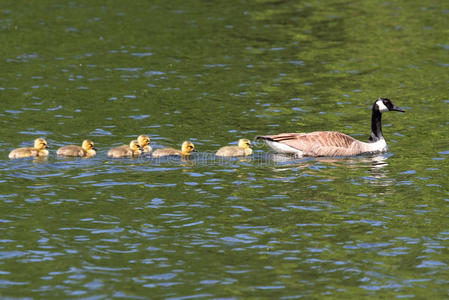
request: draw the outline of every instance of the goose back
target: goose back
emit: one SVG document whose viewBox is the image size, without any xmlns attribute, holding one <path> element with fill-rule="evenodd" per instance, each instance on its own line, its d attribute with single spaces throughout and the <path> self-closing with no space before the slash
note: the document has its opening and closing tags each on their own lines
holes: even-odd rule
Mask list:
<svg viewBox="0 0 449 300">
<path fill-rule="evenodd" d="M 265 140 L 272 145 L 276 142 L 291 148 L 291 153 L 298 152 L 303 156 L 345 156 L 358 155 L 365 152 L 369 152 L 371 148 L 369 144 L 357 140 L 341 132 L 329 131 L 315 131 L 317 132 L 305 133 L 284 133 L 276 135 L 262 136 L 257 138 Z"/>
</svg>

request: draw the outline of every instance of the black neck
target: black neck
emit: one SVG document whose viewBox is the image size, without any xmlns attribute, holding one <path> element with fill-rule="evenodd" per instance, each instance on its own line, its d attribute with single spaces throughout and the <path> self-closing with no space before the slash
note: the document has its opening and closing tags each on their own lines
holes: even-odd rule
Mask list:
<svg viewBox="0 0 449 300">
<path fill-rule="evenodd" d="M 372 130 L 371 135 L 369 139 L 370 142 L 375 142 L 383 138 L 382 130 L 381 125 L 381 119 L 382 115 L 380 111 L 377 109 L 373 109 L 372 113 L 371 130 Z"/>
</svg>

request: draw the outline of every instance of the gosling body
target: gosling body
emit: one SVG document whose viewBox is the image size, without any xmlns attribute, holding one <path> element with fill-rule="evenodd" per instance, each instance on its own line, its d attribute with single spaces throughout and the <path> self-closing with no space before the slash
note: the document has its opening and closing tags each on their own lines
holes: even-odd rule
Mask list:
<svg viewBox="0 0 449 300">
<path fill-rule="evenodd" d="M 190 156 L 192 152 L 196 152 L 195 147 L 193 143 L 189 141 L 184 141 L 181 147 L 181 151 L 173 148 L 169 148 L 157 149 L 153 152 L 152 156 L 156 158 L 160 157 L 169 156 Z"/>
<path fill-rule="evenodd" d="M 63 156 L 74 157 L 91 157 L 95 155 L 96 155 L 96 150 L 94 146 L 94 143 L 90 140 L 84 140 L 81 146 L 74 145 L 70 145 L 64 146 L 58 149 L 57 151 L 57 155 Z"/>
<path fill-rule="evenodd" d="M 125 145 L 113 148 L 108 151 L 107 156 L 110 157 L 114 158 L 133 157 L 137 157 L 141 155 L 142 151 L 138 141 L 136 140 L 132 140 L 129 145 Z"/>
<path fill-rule="evenodd" d="M 49 153 L 48 149 L 47 151 L 48 145 L 45 139 L 41 138 L 37 138 L 34 142 L 34 146 L 30 147 L 18 148 L 11 151 L 8 156 L 10 159 L 14 159 L 30 157 L 46 157 L 50 154 Z"/>
<path fill-rule="evenodd" d="M 240 139 L 237 146 L 226 146 L 219 149 L 216 153 L 217 156 L 230 157 L 247 156 L 252 155 L 253 151 L 251 148 L 251 144 L 250 140 L 246 139 Z"/>
<path fill-rule="evenodd" d="M 152 147 L 150 145 L 150 138 L 146 135 L 139 135 L 137 139 L 143 153 L 149 153 L 152 151 Z"/>
</svg>

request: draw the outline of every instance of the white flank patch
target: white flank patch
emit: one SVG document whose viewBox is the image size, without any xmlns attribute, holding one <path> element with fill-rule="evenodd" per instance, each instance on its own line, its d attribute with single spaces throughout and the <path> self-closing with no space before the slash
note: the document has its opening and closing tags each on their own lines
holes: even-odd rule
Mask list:
<svg viewBox="0 0 449 300">
<path fill-rule="evenodd" d="M 381 139 L 373 143 L 366 143 L 370 146 L 368 146 L 368 151 L 366 152 L 377 153 L 381 153 L 386 152 L 388 151 L 388 147 L 384 138 Z"/>
<path fill-rule="evenodd" d="M 389 111 L 389 109 L 385 105 L 382 100 L 378 100 L 376 103 L 377 107 L 378 107 L 380 112 L 383 113 Z"/>
<path fill-rule="evenodd" d="M 301 157 L 303 154 L 303 152 L 301 150 L 294 148 L 282 143 L 266 140 L 265 140 L 268 146 L 269 146 L 274 150 L 279 153 L 289 154 L 293 154 L 297 156 L 297 157 Z"/>
</svg>

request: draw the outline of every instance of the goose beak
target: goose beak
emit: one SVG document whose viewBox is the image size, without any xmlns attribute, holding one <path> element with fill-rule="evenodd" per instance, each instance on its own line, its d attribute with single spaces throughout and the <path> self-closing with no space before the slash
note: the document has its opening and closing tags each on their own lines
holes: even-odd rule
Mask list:
<svg viewBox="0 0 449 300">
<path fill-rule="evenodd" d="M 391 110 L 400 112 L 404 112 L 406 111 L 401 108 L 393 104 L 393 108 Z"/>
<path fill-rule="evenodd" d="M 392 110 L 403 112 L 405 112 L 405 110 L 404 110 L 398 106 L 395 105 L 395 107 L 394 105 Z"/>
</svg>

